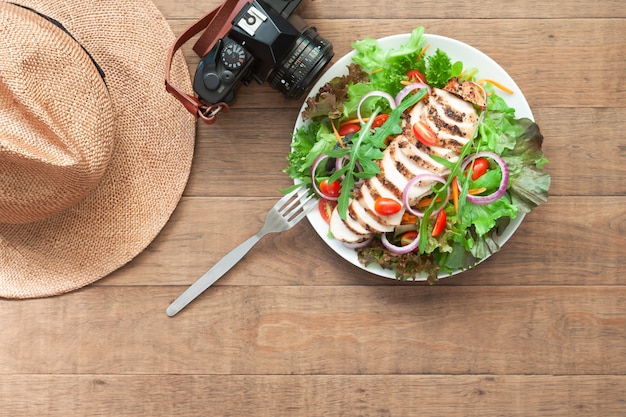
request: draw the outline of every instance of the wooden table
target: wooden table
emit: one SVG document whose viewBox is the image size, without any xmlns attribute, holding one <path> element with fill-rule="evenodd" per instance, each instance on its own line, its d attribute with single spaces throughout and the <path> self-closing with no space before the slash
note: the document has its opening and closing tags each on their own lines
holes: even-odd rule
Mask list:
<svg viewBox="0 0 626 417">
<path fill-rule="evenodd" d="M 434 285 L 406 284 L 368 274 L 337 257 L 305 221 L 287 233 L 266 237 L 224 278 L 175 318 L 165 316 L 165 307 L 224 254 L 260 228 L 266 212 L 291 180 L 282 172 L 300 102 L 288 101 L 266 84 L 241 88 L 237 104 L 213 126 L 199 125 L 194 165 L 186 192 L 173 217 L 153 244 L 129 265 L 91 286 L 59 297 L 19 301 L 0 300 L 0 416 L 8 416 L 500 416 L 626 416 L 626 289 L 623 270 L 626 245 L 626 12 L 623 0 L 483 1 L 468 3 L 453 1 L 305 0 L 299 14 L 335 45 L 335 60 L 349 51 L 351 42 L 366 36 L 381 37 L 425 26 L 427 32 L 453 37 L 481 49 L 504 67 L 520 85 L 545 136 L 544 147 L 552 180 L 550 202 L 530 214 L 503 250 L 475 269 Z M 157 5 L 177 33 L 218 4 L 218 0 L 157 0 Z M 193 71 L 198 61 L 187 44 L 184 51 Z"/>
</svg>

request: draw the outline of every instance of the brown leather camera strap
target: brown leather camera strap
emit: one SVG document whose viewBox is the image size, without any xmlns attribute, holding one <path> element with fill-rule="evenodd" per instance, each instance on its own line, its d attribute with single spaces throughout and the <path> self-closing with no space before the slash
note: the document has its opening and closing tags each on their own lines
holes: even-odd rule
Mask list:
<svg viewBox="0 0 626 417">
<path fill-rule="evenodd" d="M 192 50 L 202 58 L 211 50 L 217 41 L 226 35 L 231 28 L 231 22 L 244 4 L 251 0 L 225 0 L 222 4 L 198 20 L 179 35 L 169 50 L 166 61 L 165 82 L 166 90 L 179 100 L 190 113 L 209 124 L 214 123 L 218 112 L 229 110 L 228 104 L 221 102 L 208 105 L 202 102 L 196 97 L 184 92 L 170 82 L 171 63 L 176 52 L 188 41 L 203 30 L 205 31 L 198 39 Z"/>
</svg>

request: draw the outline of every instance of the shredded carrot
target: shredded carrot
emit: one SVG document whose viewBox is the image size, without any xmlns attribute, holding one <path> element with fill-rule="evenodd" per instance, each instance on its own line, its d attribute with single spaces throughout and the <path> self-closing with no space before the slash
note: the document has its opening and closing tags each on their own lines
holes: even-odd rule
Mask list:
<svg viewBox="0 0 626 417">
<path fill-rule="evenodd" d="M 382 67 L 372 70 L 370 74 L 374 74 L 383 70 L 383 68 Z"/>
<path fill-rule="evenodd" d="M 433 198 L 426 198 L 421 200 L 417 203 L 417 207 L 420 208 L 429 206 L 433 200 Z M 442 201 L 441 198 L 437 198 L 436 202 L 440 202 Z"/>
<path fill-rule="evenodd" d="M 412 84 L 412 82 L 407 80 L 401 80 L 400 83 L 404 85 L 408 85 Z"/>
<path fill-rule="evenodd" d="M 457 178 L 453 178 L 451 182 L 451 191 L 453 202 L 455 209 L 455 213 L 458 214 L 459 200 L 459 191 L 456 179 Z"/>
<path fill-rule="evenodd" d="M 489 79 L 481 79 L 476 82 L 484 86 L 485 83 L 489 83 L 508 94 L 513 94 L 513 90 L 507 87 L 496 81 Z"/>
<path fill-rule="evenodd" d="M 340 124 L 340 127 L 343 126 L 347 124 L 360 123 L 360 120 L 357 118 L 353 119 L 350 119 L 345 121 Z M 363 118 L 363 121 L 366 122 L 370 119 L 368 118 Z"/>
<path fill-rule="evenodd" d="M 468 80 L 469 79 L 473 76 L 474 76 L 477 71 L 476 67 L 475 69 L 474 67 L 468 74 L 464 75 L 461 76 L 460 78 L 464 80 Z"/>
<path fill-rule="evenodd" d="M 420 52 L 421 53 L 417 56 L 421 56 L 425 55 L 426 51 L 429 49 L 430 45 L 431 44 L 427 44 Z"/>
<path fill-rule="evenodd" d="M 405 211 L 403 214 L 401 222 L 401 224 L 415 224 L 417 220 L 417 216 Z"/>
<path fill-rule="evenodd" d="M 456 179 L 453 179 L 451 183 L 451 193 L 456 214 L 458 214 L 459 190 L 456 184 Z M 416 208 L 423 208 L 429 206 L 433 200 L 433 198 L 424 198 L 417 203 Z M 477 195 L 487 190 L 484 186 L 479 188 L 469 189 L 467 194 L 473 195 Z M 442 201 L 441 198 L 437 198 L 436 202 L 438 203 Z"/>
<path fill-rule="evenodd" d="M 331 119 L 331 124 L 333 131 L 334 134 L 338 142 L 342 148 L 345 148 L 345 146 L 337 130 L 333 121 Z"/>
<path fill-rule="evenodd" d="M 485 187 L 479 187 L 481 188 L 470 189 L 468 190 L 468 194 L 472 195 L 476 195 L 481 193 L 487 190 L 486 189 Z"/>
</svg>

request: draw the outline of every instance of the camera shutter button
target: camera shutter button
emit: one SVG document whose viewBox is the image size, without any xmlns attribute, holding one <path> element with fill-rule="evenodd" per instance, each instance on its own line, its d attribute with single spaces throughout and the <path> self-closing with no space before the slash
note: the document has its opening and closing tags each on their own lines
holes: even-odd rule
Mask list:
<svg viewBox="0 0 626 417">
<path fill-rule="evenodd" d="M 216 90 L 220 84 L 220 77 L 215 73 L 212 72 L 204 74 L 203 79 L 204 84 L 208 90 Z"/>
</svg>

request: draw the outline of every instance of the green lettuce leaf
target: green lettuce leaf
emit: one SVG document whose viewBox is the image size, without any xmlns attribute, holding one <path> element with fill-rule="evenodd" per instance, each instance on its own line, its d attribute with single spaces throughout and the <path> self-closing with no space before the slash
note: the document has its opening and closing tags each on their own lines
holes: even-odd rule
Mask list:
<svg viewBox="0 0 626 417">
<path fill-rule="evenodd" d="M 296 131 L 292 140 L 292 151 L 286 156 L 290 166 L 283 170 L 293 179 L 300 179 L 305 184 L 310 184 L 310 169 L 316 159 L 321 155 L 330 152 L 336 144 L 336 139 L 333 133 L 325 124 L 315 122 L 304 126 Z"/>
<path fill-rule="evenodd" d="M 505 196 L 492 203 L 484 205 L 466 204 L 461 214 L 461 227 L 467 229 L 471 227 L 478 237 L 481 237 L 495 227 L 497 219 L 504 217 L 515 218 L 517 214 L 517 207 L 512 203 L 510 199 Z"/>
<path fill-rule="evenodd" d="M 425 45 L 424 27 L 418 27 L 413 30 L 407 43 L 401 46 L 387 50 L 383 50 L 379 45 L 377 40 L 368 37 L 360 41 L 353 43 L 352 46 L 356 51 L 353 61 L 370 73 L 370 82 L 374 90 L 379 90 L 388 92 L 394 96 L 404 87 L 400 82 L 407 79 L 406 75 L 409 70 L 414 69 Z"/>
<path fill-rule="evenodd" d="M 523 212 L 528 212 L 539 205 L 547 201 L 551 178 L 549 174 L 543 170 L 543 166 L 547 161 L 544 156 L 542 149 L 543 137 L 540 132 L 538 125 L 529 119 L 524 118 L 516 120 L 516 129 L 521 132 L 518 137 L 514 148 L 503 151 L 502 156 L 508 166 L 510 175 L 509 184 L 512 200 Z"/>
</svg>

